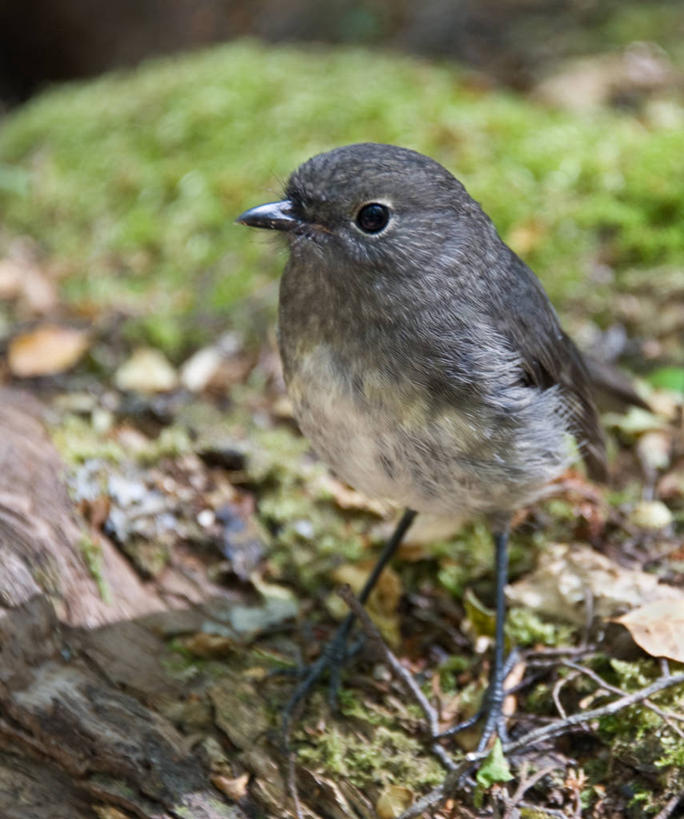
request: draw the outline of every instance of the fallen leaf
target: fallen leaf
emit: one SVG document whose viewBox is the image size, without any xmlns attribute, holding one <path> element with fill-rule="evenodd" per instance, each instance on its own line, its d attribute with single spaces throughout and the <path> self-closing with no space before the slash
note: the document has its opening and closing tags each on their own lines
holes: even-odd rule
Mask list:
<svg viewBox="0 0 684 819">
<path fill-rule="evenodd" d="M 224 359 L 222 352 L 216 347 L 211 346 L 198 350 L 182 365 L 180 378 L 182 385 L 191 392 L 200 392 L 206 389 L 218 371 Z"/>
<path fill-rule="evenodd" d="M 247 786 L 250 774 L 246 773 L 242 775 L 234 778 L 229 778 L 222 775 L 212 775 L 211 780 L 213 785 L 225 794 L 232 800 L 237 801 L 243 798 L 247 795 Z"/>
<path fill-rule="evenodd" d="M 657 488 L 657 492 L 660 497 L 668 499 L 679 499 L 684 498 L 684 463 L 682 465 L 664 475 L 658 483 Z"/>
<path fill-rule="evenodd" d="M 369 615 L 389 644 L 394 647 L 398 646 L 400 641 L 400 628 L 398 612 L 398 606 L 402 591 L 402 585 L 398 573 L 390 567 L 386 567 L 380 576 L 366 605 Z M 342 584 L 349 584 L 355 594 L 359 593 L 369 574 L 372 567 L 370 564 L 346 564 L 337 568 L 333 575 L 335 582 Z M 328 607 L 334 615 L 341 617 L 347 614 L 347 609 L 337 594 L 332 594 L 328 602 Z"/>
<path fill-rule="evenodd" d="M 244 605 L 235 605 L 231 607 L 229 614 L 229 624 L 239 637 L 244 640 L 252 640 L 260 633 L 297 616 L 299 607 L 296 598 L 288 588 L 264 582 L 259 577 L 256 571 L 251 577 L 252 584 L 262 596 L 263 602 L 259 605 L 248 606 Z"/>
<path fill-rule="evenodd" d="M 637 644 L 650 655 L 656 657 L 664 657 L 675 662 L 684 663 L 684 599 L 675 600 L 665 599 L 652 602 L 627 613 L 614 621 L 626 627 Z"/>
<path fill-rule="evenodd" d="M 236 640 L 226 635 L 199 632 L 191 636 L 179 639 L 179 643 L 188 651 L 195 656 L 205 658 L 210 658 L 225 657 L 232 653 L 236 647 Z"/>
<path fill-rule="evenodd" d="M 645 41 L 632 44 L 621 53 L 602 54 L 569 59 L 553 73 L 538 84 L 532 94 L 537 100 L 575 112 L 584 112 L 600 108 L 617 100 L 631 97 L 641 99 L 670 86 L 676 82 L 676 72 L 666 55 L 659 46 Z"/>
<path fill-rule="evenodd" d="M 29 332 L 15 336 L 10 343 L 8 353 L 8 365 L 14 376 L 24 378 L 62 373 L 75 365 L 89 346 L 89 334 L 83 330 L 55 325 L 43 325 Z"/>
<path fill-rule="evenodd" d="M 387 785 L 381 793 L 376 803 L 376 813 L 380 819 L 395 819 L 398 817 L 412 805 L 414 796 L 412 791 L 407 787 L 396 785 Z"/>
<path fill-rule="evenodd" d="M 178 384 L 178 378 L 175 370 L 160 350 L 149 348 L 138 348 L 131 357 L 120 366 L 115 375 L 116 386 L 120 389 L 148 393 L 166 392 L 175 389 Z"/>
<path fill-rule="evenodd" d="M 584 624 L 586 619 L 586 601 L 590 599 L 594 616 L 609 618 L 628 607 L 639 606 L 657 599 L 666 598 L 682 600 L 684 595 L 680 589 L 660 583 L 655 575 L 637 570 L 626 569 L 590 548 L 580 544 L 554 544 L 542 553 L 537 569 L 523 579 L 507 588 L 507 597 L 512 604 L 528 607 L 534 611 L 578 625 Z"/>
<path fill-rule="evenodd" d="M 666 528 L 673 522 L 673 514 L 663 502 L 657 501 L 642 501 L 636 504 L 629 515 L 629 522 L 639 528 L 651 531 L 658 531 Z"/>
<path fill-rule="evenodd" d="M 315 490 L 321 494 L 329 495 L 339 508 L 346 510 L 357 510 L 370 512 L 380 517 L 384 517 L 388 510 L 387 504 L 371 498 L 341 482 L 329 473 L 322 473 L 316 477 Z"/>
<path fill-rule="evenodd" d="M 672 443 L 670 435 L 665 431 L 651 431 L 647 432 L 639 438 L 637 445 L 637 453 L 642 465 L 648 474 L 665 469 L 669 466 L 672 447 Z"/>
</svg>

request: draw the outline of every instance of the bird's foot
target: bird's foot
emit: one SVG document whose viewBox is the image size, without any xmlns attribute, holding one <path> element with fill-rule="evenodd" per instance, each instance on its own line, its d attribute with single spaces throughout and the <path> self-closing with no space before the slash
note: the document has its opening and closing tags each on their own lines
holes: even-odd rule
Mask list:
<svg viewBox="0 0 684 819">
<path fill-rule="evenodd" d="M 484 705 L 480 712 L 486 718 L 477 748 L 478 753 L 485 751 L 488 747 L 493 737 L 497 735 L 503 745 L 508 742 L 508 735 L 506 723 L 507 719 L 503 712 L 504 692 L 502 684 L 496 685 L 492 683 L 487 692 Z"/>
<path fill-rule="evenodd" d="M 504 745 L 508 740 L 508 734 L 506 724 L 507 718 L 503 711 L 503 706 L 506 695 L 504 688 L 504 683 L 519 658 L 518 652 L 514 649 L 507 658 L 500 674 L 494 676 L 491 680 L 481 706 L 475 715 L 452 726 L 440 734 L 439 738 L 449 737 L 468 729 L 484 719 L 483 729 L 477 747 L 478 752 L 484 751 L 496 734 Z"/>
<path fill-rule="evenodd" d="M 341 684 L 341 671 L 351 658 L 357 654 L 362 644 L 362 640 L 358 640 L 353 644 L 349 646 L 349 635 L 351 623 L 345 620 L 330 641 L 324 645 L 320 655 L 312 664 L 306 667 L 299 672 L 301 678 L 290 697 L 282 712 L 282 735 L 287 746 L 292 722 L 299 705 L 307 699 L 320 679 L 327 673 L 328 677 L 328 701 L 331 708 L 335 708 Z"/>
</svg>

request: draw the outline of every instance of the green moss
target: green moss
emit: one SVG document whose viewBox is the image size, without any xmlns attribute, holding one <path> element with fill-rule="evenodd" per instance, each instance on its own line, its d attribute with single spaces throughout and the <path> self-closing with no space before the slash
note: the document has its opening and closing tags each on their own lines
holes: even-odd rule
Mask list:
<svg viewBox="0 0 684 819">
<path fill-rule="evenodd" d="M 84 533 L 79 541 L 78 546 L 90 573 L 97 585 L 100 596 L 103 602 L 107 603 L 111 602 L 111 595 L 109 587 L 103 574 L 103 558 L 100 544 L 91 537 Z"/>
<path fill-rule="evenodd" d="M 444 773 L 437 761 L 425 752 L 420 742 L 400 730 L 392 730 L 384 725 L 375 725 L 354 733 L 344 733 L 335 725 L 328 725 L 315 746 L 310 745 L 299 750 L 298 756 L 302 763 L 317 767 L 332 775 L 338 776 L 358 786 L 399 784 L 415 790 L 443 782 Z"/>
<path fill-rule="evenodd" d="M 506 625 L 506 633 L 509 640 L 515 645 L 528 646 L 540 644 L 548 646 L 569 645 L 572 641 L 573 628 L 565 624 L 556 624 L 544 620 L 530 609 L 520 608 L 513 608 L 508 613 Z"/>
<path fill-rule="evenodd" d="M 198 54 L 151 62 L 138 69 L 48 91 L 5 120 L 0 135 L 0 207 L 7 232 L 33 235 L 60 270 L 65 295 L 78 306 L 94 303 L 149 316 L 138 320 L 140 334 L 174 352 L 212 337 L 219 326 L 251 323 L 249 314 L 231 308 L 279 274 L 285 254 L 232 222 L 245 207 L 277 196 L 288 173 L 311 154 L 351 141 L 372 140 L 404 144 L 435 156 L 460 176 L 493 217 L 503 235 L 513 240 L 532 229 L 524 255 L 540 274 L 555 300 L 578 293 L 600 248 L 620 275 L 627 267 L 660 263 L 680 266 L 684 258 L 684 238 L 675 217 L 684 210 L 681 129 L 611 113 L 598 113 L 583 118 L 533 105 L 509 93 L 473 91 L 457 68 L 355 49 L 300 50 L 237 42 Z"/>
<path fill-rule="evenodd" d="M 115 441 L 103 437 L 101 432 L 94 428 L 90 421 L 75 415 L 67 415 L 51 427 L 51 437 L 60 454 L 67 464 L 74 465 L 80 464 L 90 459 L 96 459 L 116 463 L 121 462 L 125 457 L 125 452 L 122 446 Z"/>
<path fill-rule="evenodd" d="M 467 584 L 478 578 L 490 575 L 492 571 L 494 549 L 491 534 L 486 524 L 479 522 L 463 528 L 456 537 L 445 542 L 435 544 L 432 550 L 440 560 L 440 568 L 438 572 L 438 580 L 446 589 L 456 597 L 462 597 Z"/>
</svg>

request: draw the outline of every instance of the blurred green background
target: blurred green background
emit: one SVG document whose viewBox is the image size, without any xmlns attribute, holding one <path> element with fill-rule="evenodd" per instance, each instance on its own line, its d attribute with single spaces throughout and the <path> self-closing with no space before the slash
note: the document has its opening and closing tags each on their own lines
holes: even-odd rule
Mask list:
<svg viewBox="0 0 684 819">
<path fill-rule="evenodd" d="M 477 37 L 477 16 L 470 5 L 471 41 L 453 38 L 454 57 L 471 58 L 469 67 L 434 55 L 447 51 L 444 42 L 420 35 L 419 21 L 389 15 L 387 4 L 338 3 L 326 29 L 303 34 L 358 43 L 332 47 L 328 44 L 270 45 L 254 40 L 239 40 L 183 56 L 168 56 L 84 82 L 51 88 L 10 111 L 0 126 L 0 251 L 18 237 L 28 238 L 44 269 L 59 283 L 62 312 L 89 320 L 113 311 L 122 319 L 127 338 L 159 346 L 177 361 L 227 327 L 247 328 L 269 322 L 276 296 L 274 282 L 285 259 L 280 247 L 233 224 L 234 217 L 247 207 L 277 197 L 290 171 L 312 154 L 345 143 L 365 140 L 398 143 L 434 156 L 457 175 L 494 220 L 502 236 L 534 267 L 560 309 L 607 326 L 612 320 L 611 299 L 638 270 L 648 277 L 684 264 L 684 114 L 681 73 L 684 57 L 680 3 L 590 4 L 574 15 L 560 2 L 555 19 L 541 14 L 539 3 L 488 4 L 490 35 Z M 367 43 L 433 52 L 432 58 L 402 55 Z M 597 49 L 603 55 L 583 65 L 576 56 Z M 452 13 L 443 26 L 455 27 Z"/>
</svg>

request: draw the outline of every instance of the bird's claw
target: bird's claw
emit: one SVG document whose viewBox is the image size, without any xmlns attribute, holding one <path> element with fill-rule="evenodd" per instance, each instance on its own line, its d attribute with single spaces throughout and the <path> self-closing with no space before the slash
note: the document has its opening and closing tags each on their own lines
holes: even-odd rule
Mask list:
<svg viewBox="0 0 684 819">
<path fill-rule="evenodd" d="M 283 710 L 282 717 L 282 734 L 287 743 L 293 715 L 298 705 L 308 697 L 317 683 L 327 671 L 329 677 L 328 688 L 328 703 L 333 710 L 336 706 L 341 684 L 341 676 L 342 670 L 349 660 L 358 653 L 362 643 L 358 641 L 348 646 L 349 627 L 345 621 L 333 637 L 323 648 L 319 657 L 310 665 L 300 671 L 301 679 Z"/>
<path fill-rule="evenodd" d="M 477 748 L 478 753 L 484 752 L 488 747 L 492 738 L 497 735 L 503 745 L 508 743 L 507 718 L 503 712 L 503 707 L 504 693 L 502 689 L 498 691 L 492 688 L 488 691 L 486 701 L 481 713 L 485 714 L 485 721 L 484 725 Z"/>
</svg>

